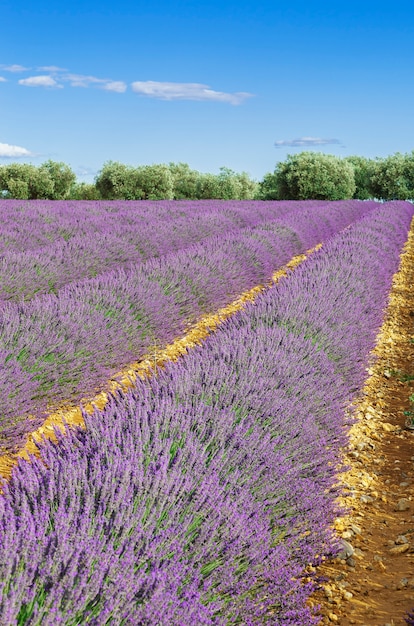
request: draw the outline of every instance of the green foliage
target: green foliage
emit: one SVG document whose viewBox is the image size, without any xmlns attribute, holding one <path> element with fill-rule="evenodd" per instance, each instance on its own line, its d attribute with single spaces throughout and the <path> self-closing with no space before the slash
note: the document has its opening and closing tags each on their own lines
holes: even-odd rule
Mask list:
<svg viewBox="0 0 414 626">
<path fill-rule="evenodd" d="M 95 184 L 87 183 L 84 182 L 80 183 L 74 183 L 71 188 L 69 198 L 75 200 L 97 200 L 101 199 L 100 194 Z"/>
<path fill-rule="evenodd" d="M 169 167 L 163 164 L 142 166 L 136 168 L 116 162 L 110 161 L 105 163 L 102 169 L 95 180 L 95 184 L 102 198 L 107 199 L 125 199 L 130 200 L 149 199 L 153 200 L 160 199 L 174 199 L 174 179 Z"/>
<path fill-rule="evenodd" d="M 409 154 L 396 153 L 388 157 L 375 160 L 371 177 L 371 184 L 374 197 L 381 198 L 387 200 L 399 199 L 398 200 L 414 199 L 414 151 Z"/>
<path fill-rule="evenodd" d="M 259 182 L 257 191 L 256 198 L 260 200 L 278 200 L 279 198 L 278 186 L 277 181 L 277 177 L 276 173 L 269 173 L 264 176 L 263 180 Z"/>
<path fill-rule="evenodd" d="M 239 174 L 228 168 L 222 166 L 218 175 L 191 170 L 188 164 L 184 163 L 157 164 L 142 166 L 136 168 L 110 161 L 104 164 L 95 181 L 97 188 L 103 199 L 148 199 L 152 200 L 165 199 L 250 199 L 256 196 L 258 185 L 244 172 Z"/>
<path fill-rule="evenodd" d="M 222 199 L 250 199 L 255 196 L 257 189 L 257 183 L 251 180 L 246 172 L 239 174 L 227 167 L 221 167 L 219 175 L 217 177 L 217 185 L 219 197 Z"/>
<path fill-rule="evenodd" d="M 115 199 L 136 199 L 134 192 L 134 185 L 133 178 L 134 168 L 118 162 L 109 161 L 104 164 L 102 169 L 98 174 L 95 180 L 95 185 L 102 198 L 110 200 Z M 141 200 L 141 195 L 137 197 Z"/>
<path fill-rule="evenodd" d="M 371 198 L 374 196 L 371 179 L 375 162 L 375 161 L 361 156 L 353 155 L 354 156 L 345 157 L 344 160 L 352 165 L 354 169 L 354 176 L 356 188 L 353 197 L 356 199 L 366 200 Z"/>
<path fill-rule="evenodd" d="M 18 199 L 29 199 L 29 187 L 27 181 L 24 180 L 11 178 L 4 186 L 7 191 L 7 196 Z"/>
<path fill-rule="evenodd" d="M 208 173 L 201 173 L 197 182 L 196 197 L 198 199 L 219 199 L 220 197 L 219 184 L 216 175 Z"/>
<path fill-rule="evenodd" d="M 49 160 L 40 166 L 38 170 L 40 174 L 44 174 L 46 179 L 48 175 L 53 182 L 53 192 L 48 197 L 52 199 L 64 199 L 69 197 L 72 185 L 75 184 L 76 176 L 69 166 L 62 162 L 56 162 Z"/>
<path fill-rule="evenodd" d="M 136 167 L 113 161 L 107 161 L 98 174 L 94 184 L 78 183 L 74 173 L 66 163 L 49 160 L 38 167 L 31 164 L 13 163 L 0 167 L 0 197 L 24 199 L 62 199 L 69 198 L 77 200 L 120 199 L 134 200 L 145 199 L 153 200 L 170 199 L 218 199 L 301 200 L 306 199 L 339 200 L 353 197 L 359 199 L 380 198 L 385 200 L 414 198 L 414 151 L 409 154 L 397 153 L 385 158 L 369 159 L 355 155 L 341 159 L 332 155 L 307 151 L 294 155 L 289 155 L 285 161 L 277 164 L 274 171 L 266 174 L 260 182 L 253 181 L 246 172 L 238 173 L 227 167 L 220 167 L 219 174 L 203 173 L 192 169 L 185 163 L 143 165 Z"/>
<path fill-rule="evenodd" d="M 174 199 L 192 199 L 197 198 L 197 187 L 200 176 L 199 172 L 195 170 L 191 170 L 188 164 L 180 162 L 181 163 L 173 163 L 169 163 L 169 168 L 173 179 Z"/>
<path fill-rule="evenodd" d="M 0 187 L 5 197 L 9 197 L 23 199 L 62 199 L 68 196 L 70 191 L 71 186 L 75 180 L 75 175 L 69 167 L 62 163 L 57 163 L 50 160 L 38 167 L 31 164 L 12 163 L 6 166 L 0 167 Z"/>
<path fill-rule="evenodd" d="M 238 188 L 239 199 L 253 199 L 257 197 L 259 185 L 257 182 L 251 179 L 247 172 L 243 172 L 239 173 L 234 173 L 237 180 Z"/>
<path fill-rule="evenodd" d="M 199 175 L 196 187 L 196 198 L 201 199 L 251 199 L 255 197 L 257 193 L 258 185 L 255 181 L 251 180 L 246 172 L 238 173 L 226 167 L 221 167 L 218 175 L 208 173 Z"/>
<path fill-rule="evenodd" d="M 303 200 L 307 199 L 336 200 L 351 198 L 355 191 L 354 169 L 352 165 L 346 161 L 332 155 L 307 151 L 294 155 L 288 155 L 287 160 L 276 165 L 275 172 L 279 200 Z"/>
<path fill-rule="evenodd" d="M 136 189 L 140 197 L 144 199 L 153 200 L 174 199 L 174 178 L 168 166 L 164 164 L 155 164 L 151 165 L 141 166 L 135 169 L 132 177 L 134 181 L 134 189 Z"/>
</svg>

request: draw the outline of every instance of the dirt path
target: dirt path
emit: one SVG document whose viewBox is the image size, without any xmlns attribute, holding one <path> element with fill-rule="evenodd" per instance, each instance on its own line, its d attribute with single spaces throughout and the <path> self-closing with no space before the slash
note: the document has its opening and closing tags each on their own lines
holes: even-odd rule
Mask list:
<svg viewBox="0 0 414 626">
<path fill-rule="evenodd" d="M 344 460 L 351 468 L 339 478 L 346 491 L 340 501 L 350 510 L 347 516 L 336 520 L 335 527 L 339 536 L 351 545 L 344 544 L 343 558 L 328 561 L 316 571 L 328 580 L 312 599 L 313 604 L 321 603 L 322 624 L 359 625 L 363 626 L 406 625 L 405 615 L 414 609 L 414 431 L 406 429 L 404 412 L 414 408 L 408 398 L 414 391 L 414 219 L 410 234 L 402 259 L 400 269 L 395 277 L 386 320 L 382 328 L 375 352 L 378 359 L 370 370 L 362 401 L 357 412 L 358 421 L 351 429 L 351 442 Z"/>
</svg>

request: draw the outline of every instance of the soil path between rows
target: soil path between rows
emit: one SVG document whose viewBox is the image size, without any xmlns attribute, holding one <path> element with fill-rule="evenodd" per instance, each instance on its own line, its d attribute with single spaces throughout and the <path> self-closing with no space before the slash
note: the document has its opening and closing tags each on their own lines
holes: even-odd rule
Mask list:
<svg viewBox="0 0 414 626">
<path fill-rule="evenodd" d="M 400 267 L 394 279 L 385 321 L 382 327 L 374 353 L 377 360 L 368 371 L 369 375 L 356 415 L 357 421 L 351 428 L 349 449 L 345 452 L 344 463 L 350 468 L 340 476 L 339 483 L 345 488 L 339 503 L 348 508 L 348 514 L 336 520 L 335 528 L 340 538 L 346 542 L 341 558 L 326 561 L 316 572 L 327 581 L 311 600 L 313 604 L 321 603 L 321 624 L 331 624 L 369 626 L 408 626 L 405 618 L 408 612 L 414 611 L 414 430 L 407 429 L 405 411 L 414 411 L 414 406 L 408 398 L 414 392 L 414 219 L 402 257 Z"/>
</svg>

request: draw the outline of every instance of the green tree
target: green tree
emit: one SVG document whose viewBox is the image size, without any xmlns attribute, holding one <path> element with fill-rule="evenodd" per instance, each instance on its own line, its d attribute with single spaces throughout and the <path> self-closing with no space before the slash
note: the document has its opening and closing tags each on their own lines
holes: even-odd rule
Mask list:
<svg viewBox="0 0 414 626">
<path fill-rule="evenodd" d="M 80 183 L 74 183 L 71 188 L 69 198 L 75 200 L 97 200 L 101 199 L 99 192 L 95 184 L 87 183 L 84 182 Z"/>
<path fill-rule="evenodd" d="M 141 166 L 135 169 L 133 174 L 134 188 L 136 192 L 136 197 L 140 197 L 144 199 L 155 200 L 174 199 L 174 177 L 168 165 L 162 164 L 149 165 Z"/>
<path fill-rule="evenodd" d="M 361 156 L 353 155 L 344 158 L 344 160 L 352 165 L 354 169 L 354 176 L 356 189 L 353 196 L 354 198 L 364 200 L 372 198 L 374 194 L 372 186 L 372 177 L 375 161 Z"/>
<path fill-rule="evenodd" d="M 103 199 L 136 199 L 136 195 L 134 187 L 134 168 L 118 162 L 109 161 L 105 163 L 95 179 L 96 188 Z"/>
<path fill-rule="evenodd" d="M 221 199 L 221 191 L 219 181 L 217 175 L 212 174 L 208 173 L 201 173 L 199 178 L 197 182 L 196 199 Z"/>
<path fill-rule="evenodd" d="M 252 199 L 257 197 L 259 186 L 256 181 L 251 179 L 247 172 L 236 173 L 235 176 L 237 181 L 237 185 L 238 195 L 237 199 Z"/>
<path fill-rule="evenodd" d="M 52 178 L 48 172 L 30 164 L 12 163 L 2 167 L 0 175 L 2 192 L 3 190 L 10 197 L 25 199 L 47 199 L 52 197 L 54 187 Z"/>
<path fill-rule="evenodd" d="M 374 197 L 390 200 L 397 199 L 399 200 L 414 199 L 414 151 L 410 154 L 406 154 L 396 153 L 385 158 L 379 158 L 375 160 L 371 177 L 371 183 Z"/>
<path fill-rule="evenodd" d="M 321 153 L 304 151 L 296 155 L 288 155 L 287 160 L 276 165 L 275 172 L 279 199 L 285 199 L 302 200 L 306 199 L 337 200 L 351 198 L 355 191 L 354 169 L 352 165 L 344 160 L 334 156 Z"/>
<path fill-rule="evenodd" d="M 7 187 L 8 187 L 7 192 L 8 190 L 7 196 L 12 198 L 19 199 L 29 199 L 29 188 L 28 184 L 25 180 L 17 179 L 9 179 Z"/>
<path fill-rule="evenodd" d="M 256 182 L 252 180 L 246 172 L 238 173 L 227 167 L 221 167 L 218 175 L 207 173 L 200 174 L 196 186 L 196 197 L 199 199 L 251 199 L 255 197 L 257 193 L 258 186 Z"/>
<path fill-rule="evenodd" d="M 53 182 L 53 192 L 48 196 L 52 199 L 64 199 L 69 197 L 72 185 L 76 182 L 76 175 L 69 166 L 62 162 L 55 162 L 51 160 L 48 160 L 40 166 L 39 170 L 40 174 L 50 175 L 49 176 Z"/>
<path fill-rule="evenodd" d="M 173 178 L 173 189 L 174 199 L 195 199 L 197 196 L 197 187 L 200 176 L 199 172 L 190 168 L 188 164 L 180 162 L 180 163 L 169 162 L 169 168 Z"/>
<path fill-rule="evenodd" d="M 265 175 L 262 181 L 259 182 L 257 191 L 256 198 L 260 200 L 279 200 L 279 192 L 277 176 L 275 172 L 273 173 L 269 172 L 265 174 Z"/>
</svg>

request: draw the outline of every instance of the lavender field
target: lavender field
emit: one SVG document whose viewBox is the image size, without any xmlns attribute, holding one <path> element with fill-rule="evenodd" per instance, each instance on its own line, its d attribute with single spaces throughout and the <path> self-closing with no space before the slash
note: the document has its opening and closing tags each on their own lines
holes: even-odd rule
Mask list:
<svg viewBox="0 0 414 626">
<path fill-rule="evenodd" d="M 18 449 L 49 408 L 91 394 L 121 367 L 141 357 L 154 345 L 169 343 L 203 315 L 229 303 L 244 290 L 268 281 L 272 273 L 295 255 L 323 242 L 297 269 L 221 325 L 205 342 L 148 380 L 137 380 L 130 391 L 115 394 L 104 409 L 84 416 L 87 429 L 73 429 L 39 445 L 40 457 L 18 462 L 0 497 L 0 625 L 103 625 L 271 624 L 312 625 L 319 621 L 305 603 L 315 584 L 304 580 L 305 567 L 337 549 L 329 527 L 335 516 L 335 472 L 341 446 L 346 445 L 351 403 L 359 395 L 387 302 L 387 298 L 414 212 L 412 203 L 338 202 L 41 202 L 1 201 L 2 228 L 0 242 L 0 440 L 3 451 Z"/>
<path fill-rule="evenodd" d="M 15 224 L 10 214 L 16 211 L 16 201 L 5 201 L 4 252 L 0 268 L 0 289 L 3 299 L 0 303 L 0 381 L 4 392 L 0 399 L 0 449 L 11 451 L 23 443 L 26 433 L 41 424 L 44 412 L 66 400 L 77 401 L 88 395 L 125 365 L 138 359 L 156 345 L 163 345 L 173 340 L 201 316 L 229 303 L 243 291 L 267 280 L 275 270 L 298 254 L 319 243 L 371 210 L 375 203 L 346 202 L 330 203 L 191 202 L 135 203 L 87 203 L 80 208 L 73 203 L 32 202 L 22 206 Z M 17 252 L 20 237 L 22 251 Z"/>
</svg>

